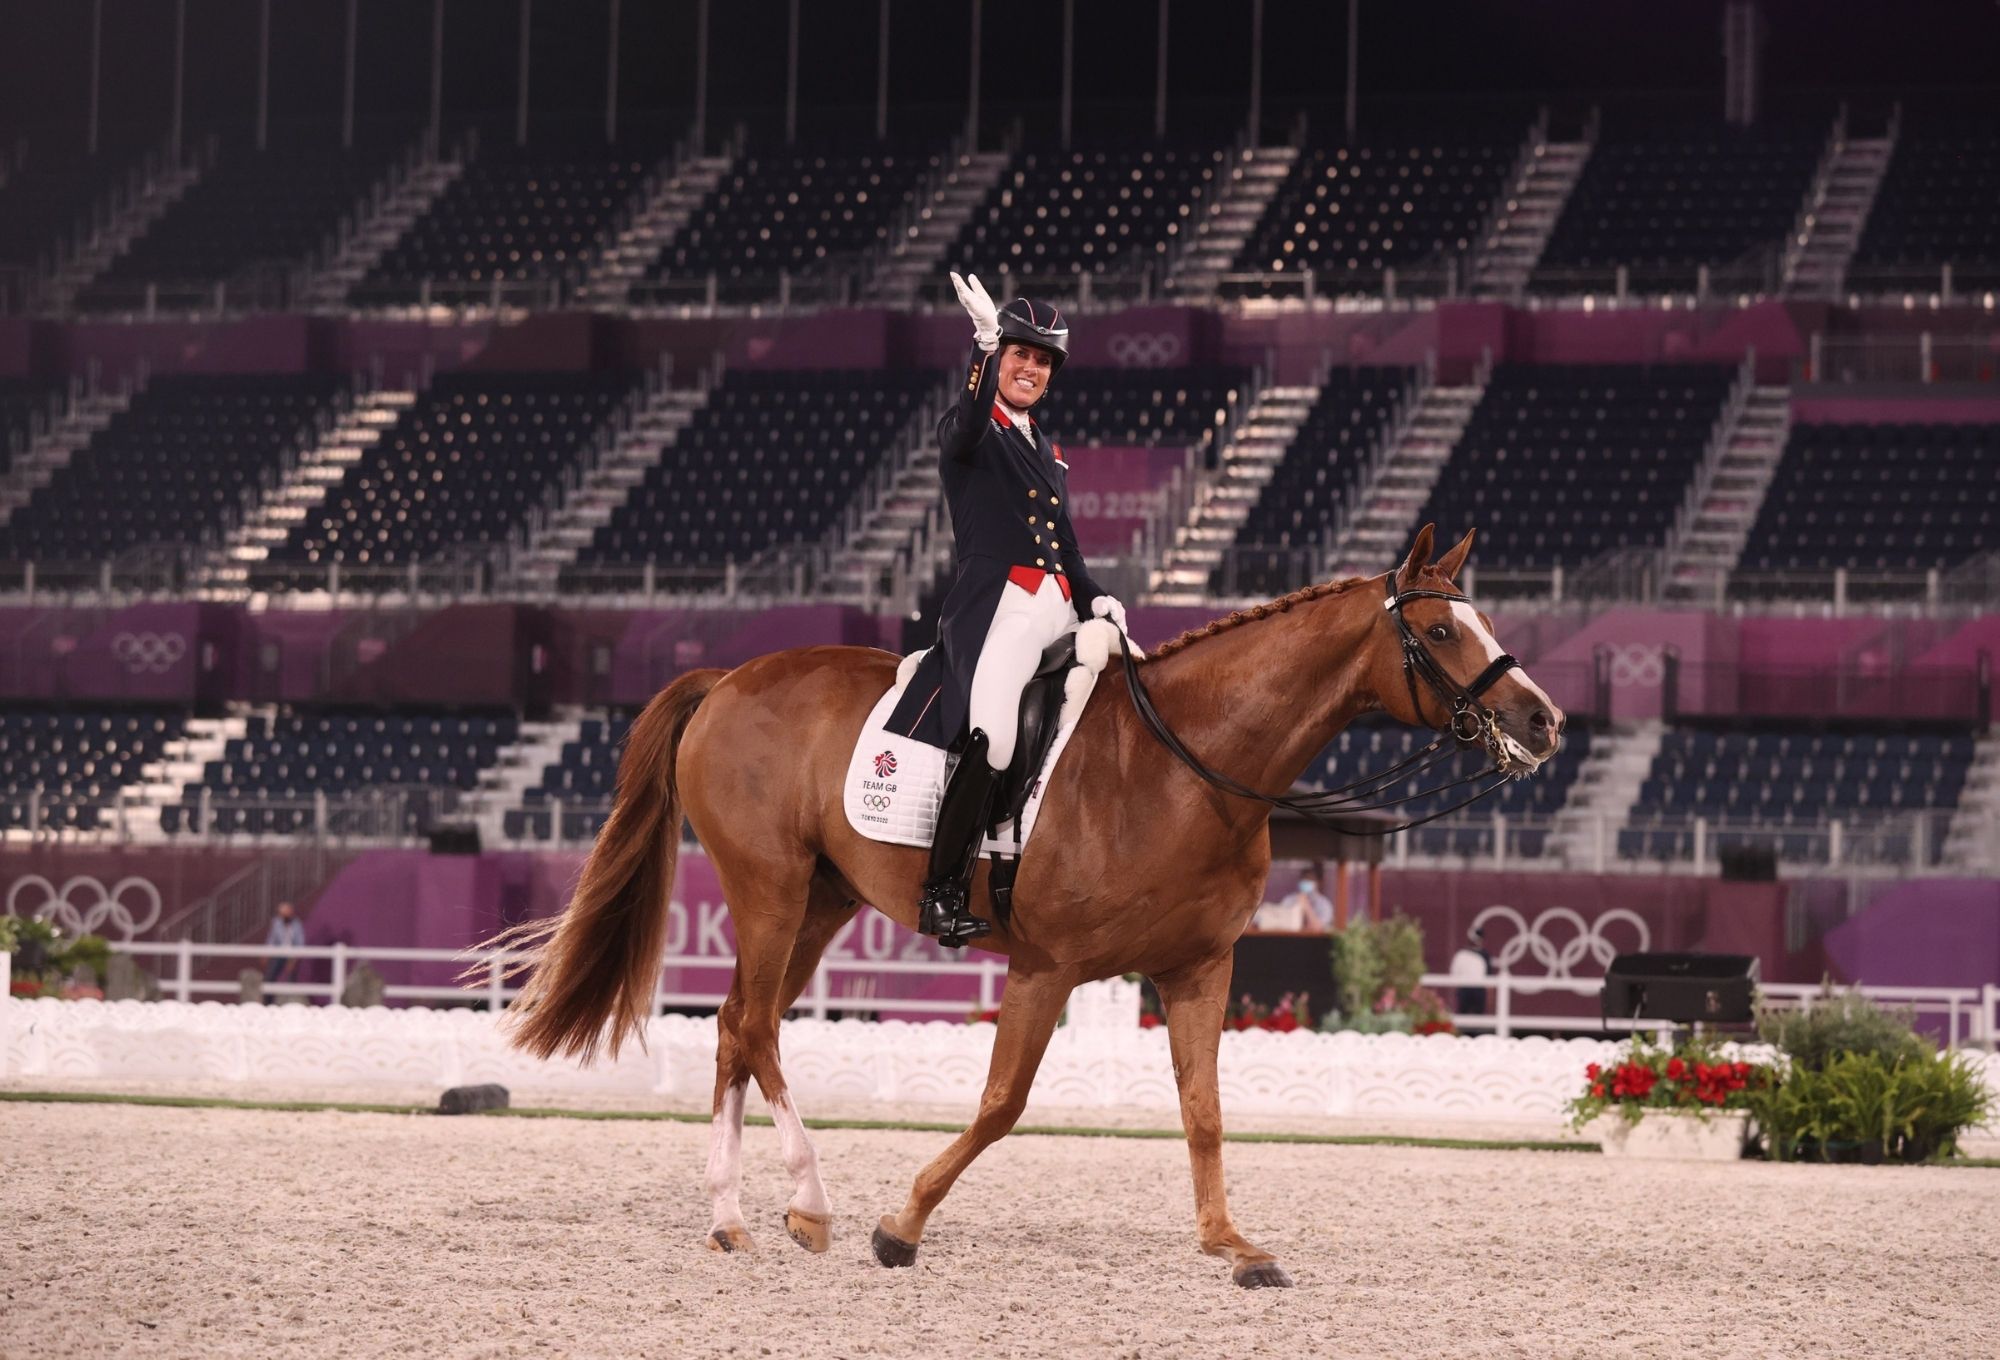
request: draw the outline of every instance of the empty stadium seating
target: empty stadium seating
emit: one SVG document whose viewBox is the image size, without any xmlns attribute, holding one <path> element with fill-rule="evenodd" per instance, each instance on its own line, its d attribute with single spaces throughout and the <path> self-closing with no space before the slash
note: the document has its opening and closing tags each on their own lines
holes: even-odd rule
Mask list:
<svg viewBox="0 0 2000 1360">
<path fill-rule="evenodd" d="M 297 833 L 315 829 L 314 795 L 323 793 L 330 802 L 377 799 L 387 819 L 372 822 L 379 834 L 408 835 L 427 831 L 434 813 L 448 809 L 452 795 L 474 788 L 480 774 L 519 733 L 513 715 L 461 715 L 327 711 L 284 711 L 249 717 L 245 736 L 229 741 L 221 758 L 208 762 L 199 781 L 184 786 L 181 804 L 161 808 L 161 826 L 170 834 L 199 830 L 221 834 Z M 206 791 L 208 822 L 200 824 Z"/>
<path fill-rule="evenodd" d="M 736 371 L 732 372 L 579 556 L 580 566 L 646 563 L 720 571 L 728 560 L 744 561 L 775 544 L 814 541 L 827 530 L 856 493 L 870 468 L 901 438 L 925 395 L 939 388 L 937 374 L 906 371 Z"/>
<path fill-rule="evenodd" d="M 122 255 L 98 282 L 79 293 L 78 304 L 87 310 L 129 308 L 142 285 L 204 285 L 236 279 L 259 266 L 281 268 L 302 262 L 334 234 L 341 219 L 363 201 L 387 168 L 387 154 L 381 150 L 244 152 L 221 160 Z"/>
<path fill-rule="evenodd" d="M 1916 571 L 1951 567 L 1978 553 L 2000 550 L 2000 480 L 1993 472 L 2000 455 L 2000 425 L 1950 424 L 1796 424 L 1745 546 L 1738 569 L 1752 572 L 1828 571 L 1841 566 L 1861 571 Z"/>
<path fill-rule="evenodd" d="M 1935 288 L 1940 265 L 1951 263 L 1955 288 L 1971 292 L 2000 288 L 2000 221 L 1991 209 L 2000 198 L 2000 136 L 1989 123 L 1914 124 L 1899 136 L 1846 277 L 1848 291 L 1872 292 Z"/>
<path fill-rule="evenodd" d="M 158 377 L 0 529 L 0 560 L 100 561 L 152 544 L 196 544 L 212 538 L 237 513 L 247 495 L 276 476 L 286 456 L 308 444 L 337 401 L 344 384 L 337 378 L 316 373 L 217 377 L 182 375 Z"/>
<path fill-rule="evenodd" d="M 1519 366 L 1499 366 L 1415 523 L 1477 527 L 1479 569 L 1579 565 L 1617 548 L 1660 545 L 1688 489 L 1735 375 L 1731 368 L 1715 366 Z"/>
<path fill-rule="evenodd" d="M 1494 816 L 1499 813 L 1522 824 L 1509 829 L 1505 855 L 1537 859 L 1547 849 L 1548 823 L 1561 808 L 1590 750 L 1592 735 L 1587 725 L 1573 722 L 1566 730 L 1559 753 L 1528 779 L 1510 780 L 1457 816 L 1406 833 L 1418 853 L 1460 857 L 1489 857 L 1496 854 Z M 1316 790 L 1341 786 L 1390 769 L 1411 756 L 1432 740 L 1434 734 L 1377 717 L 1366 717 L 1346 727 L 1301 778 L 1300 786 Z M 1482 779 L 1450 789 L 1443 786 L 1483 771 L 1488 762 L 1483 753 L 1466 751 L 1435 767 L 1414 771 L 1369 796 L 1374 802 L 1410 798 L 1381 812 L 1401 822 L 1424 817 L 1465 800 L 1492 781 Z"/>
<path fill-rule="evenodd" d="M 780 272 L 797 277 L 820 276 L 890 243 L 892 233 L 912 206 L 923 183 L 944 163 L 941 151 L 913 147 L 902 150 L 754 154 L 738 161 L 646 271 L 646 279 L 701 280 L 716 274 L 719 302 L 749 303 L 778 297 Z"/>
<path fill-rule="evenodd" d="M 37 420 L 51 416 L 58 389 L 53 385 L 26 378 L 0 377 L 0 474 L 5 474 L 16 452 L 24 449 L 34 436 Z"/>
<path fill-rule="evenodd" d="M 440 299 L 456 294 L 476 296 L 495 282 L 531 280 L 574 283 L 592 260 L 615 223 L 644 188 L 653 163 L 643 154 L 601 148 L 595 152 L 505 148 L 481 152 L 349 295 L 356 304 L 413 302 L 426 280 Z"/>
<path fill-rule="evenodd" d="M 1066 367 L 1033 410 L 1034 418 L 1059 444 L 1211 448 L 1219 429 L 1239 399 L 1249 375 L 1242 369 L 1215 366 L 1192 368 L 1149 368 L 1129 369 Z"/>
<path fill-rule="evenodd" d="M 1467 252 L 1507 181 L 1519 150 L 1520 137 L 1446 139 L 1410 134 L 1355 145 L 1321 146 L 1304 150 L 1236 257 L 1234 269 L 1244 273 L 1313 274 L 1317 291 L 1326 295 L 1379 292 L 1386 268 L 1398 270 L 1398 292 L 1426 294 L 1444 291 L 1446 262 Z M 1266 291 L 1266 283 L 1241 282 L 1224 288 L 1230 295 Z"/>
<path fill-rule="evenodd" d="M 325 502 L 297 524 L 255 574 L 264 583 L 318 581 L 327 563 L 380 566 L 430 560 L 507 541 L 532 509 L 548 502 L 564 474 L 602 432 L 636 382 L 630 374 L 587 372 L 539 374 L 442 374 L 329 491 Z"/>
<path fill-rule="evenodd" d="M 614 789 L 618 755 L 633 718 L 631 714 L 614 714 L 605 718 L 591 718 L 581 721 L 578 740 L 565 743 L 559 760 L 545 767 L 540 782 L 524 792 L 523 806 L 505 811 L 503 827 L 508 839 L 550 840 L 555 833 L 556 819 L 560 808 L 562 840 L 588 839 L 597 833 L 607 816 Z"/>
<path fill-rule="evenodd" d="M 1639 293 L 1693 291 L 1701 265 L 1762 287 L 1776 282 L 1775 265 L 1785 237 L 1796 220 L 1828 134 L 1823 126 L 1780 124 L 1743 128 L 1717 126 L 1684 132 L 1608 133 L 1593 149 L 1529 283 L 1532 293 L 1604 292 L 1617 265 L 1629 267 L 1631 288 Z"/>
<path fill-rule="evenodd" d="M 94 157 L 62 152 L 48 146 L 30 145 L 24 162 L 11 168 L 0 182 L 0 265 L 31 266 L 48 261 L 60 241 L 73 243 L 121 178 L 133 168 L 128 160 L 107 155 Z"/>
<path fill-rule="evenodd" d="M 1619 854 L 1627 859 L 1684 860 L 1694 854 L 1694 817 L 1710 822 L 1708 853 L 1767 846 L 1786 861 L 1823 862 L 1830 856 L 1825 823 L 1840 818 L 1853 832 L 1842 859 L 1907 858 L 1915 849 L 1906 830 L 1895 841 L 1863 834 L 1868 819 L 1956 806 L 1973 758 L 1975 736 L 1969 732 L 1815 732 L 1775 729 L 1746 731 L 1675 727 L 1668 730 L 1627 825 L 1618 835 Z M 1927 847 L 1932 858 L 1943 848 L 1940 834 Z"/>
<path fill-rule="evenodd" d="M 1246 518 L 1227 557 L 1212 573 L 1210 591 L 1232 597 L 1248 595 L 1276 596 L 1306 583 L 1298 574 L 1301 558 L 1297 549 L 1318 547 L 1349 496 L 1369 457 L 1409 394 L 1415 375 L 1411 370 L 1381 367 L 1331 369 L 1312 408 Z"/>
<path fill-rule="evenodd" d="M 165 744 L 180 734 L 183 717 L 178 713 L 149 709 L 36 711 L 15 707 L 0 713 L 0 831 L 27 828 L 38 818 L 43 829 L 90 831 L 115 825 L 114 805 L 120 790 L 136 781 L 143 766 L 161 756 Z"/>
<path fill-rule="evenodd" d="M 1056 281 L 1075 274 L 1138 276 L 1156 271 L 1193 223 L 1196 205 L 1216 190 L 1228 156 L 1221 147 L 1143 146 L 1066 151 L 1033 151 L 1021 154 L 983 205 L 970 218 L 947 257 L 993 278 L 1005 271 L 1017 279 Z"/>
</svg>

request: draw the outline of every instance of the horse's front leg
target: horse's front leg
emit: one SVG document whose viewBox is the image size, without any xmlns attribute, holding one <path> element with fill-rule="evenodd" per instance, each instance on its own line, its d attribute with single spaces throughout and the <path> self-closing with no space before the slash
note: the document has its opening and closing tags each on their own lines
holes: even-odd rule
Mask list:
<svg viewBox="0 0 2000 1360">
<path fill-rule="evenodd" d="M 1292 1286 L 1293 1281 L 1272 1254 L 1255 1247 L 1237 1231 L 1228 1212 L 1222 1158 L 1222 1122 L 1218 1088 L 1217 1059 L 1233 966 L 1232 953 L 1224 953 L 1155 979 L 1166 1014 L 1172 1056 L 1190 1155 L 1200 1245 L 1204 1252 L 1229 1259 L 1234 1281 L 1245 1288 Z"/>
<path fill-rule="evenodd" d="M 882 1217 L 872 1243 L 878 1261 L 885 1266 L 912 1266 L 928 1218 L 966 1167 L 986 1148 L 1012 1129 L 1024 1109 L 1036 1070 L 1074 983 L 1067 974 L 1024 974 L 1011 967 L 996 1032 L 988 1079 L 977 1115 L 969 1127 L 917 1175 L 903 1211 Z"/>
</svg>

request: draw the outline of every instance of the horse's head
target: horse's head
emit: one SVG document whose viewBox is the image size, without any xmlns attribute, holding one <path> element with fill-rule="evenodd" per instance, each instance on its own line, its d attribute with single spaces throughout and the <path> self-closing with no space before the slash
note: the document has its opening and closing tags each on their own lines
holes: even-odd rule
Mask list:
<svg viewBox="0 0 2000 1360">
<path fill-rule="evenodd" d="M 1561 708 L 1516 664 L 1510 665 L 1494 636 L 1490 618 L 1476 610 L 1454 582 L 1472 547 L 1473 531 L 1433 563 L 1434 529 L 1427 523 L 1419 533 L 1406 560 L 1383 580 L 1382 624 L 1392 641 L 1373 677 L 1377 698 L 1393 717 L 1416 726 L 1439 728 L 1453 726 L 1460 738 L 1484 744 L 1500 769 L 1513 774 L 1530 773 L 1559 749 L 1565 718 Z"/>
</svg>

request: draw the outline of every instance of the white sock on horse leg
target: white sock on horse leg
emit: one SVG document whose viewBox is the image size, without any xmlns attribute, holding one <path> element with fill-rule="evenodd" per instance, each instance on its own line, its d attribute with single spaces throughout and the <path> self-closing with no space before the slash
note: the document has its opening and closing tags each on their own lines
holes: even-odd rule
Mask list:
<svg viewBox="0 0 2000 1360">
<path fill-rule="evenodd" d="M 779 1133 L 783 1159 L 796 1184 L 790 1207 L 821 1218 L 830 1215 L 830 1201 L 820 1176 L 815 1150 L 788 1091 L 769 1103 L 773 1120 Z"/>
<path fill-rule="evenodd" d="M 712 1120 L 710 1149 L 706 1177 L 713 1204 L 713 1229 L 745 1227 L 740 1205 L 741 1146 L 746 1090 L 746 1083 L 739 1083 L 726 1089 L 721 1107 Z"/>
</svg>

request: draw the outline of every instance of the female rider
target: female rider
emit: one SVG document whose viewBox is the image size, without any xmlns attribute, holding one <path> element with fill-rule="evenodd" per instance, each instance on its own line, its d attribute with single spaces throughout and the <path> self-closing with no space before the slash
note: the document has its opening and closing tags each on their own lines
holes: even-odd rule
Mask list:
<svg viewBox="0 0 2000 1360">
<path fill-rule="evenodd" d="M 968 912 L 968 891 L 994 788 L 1014 755 L 1021 695 L 1045 648 L 1090 617 L 1108 617 L 1123 629 L 1125 608 L 1090 579 L 1069 518 L 1063 453 L 1027 414 L 1066 359 L 1069 328 L 1056 308 L 1021 298 L 997 308 L 977 278 L 952 274 L 953 285 L 974 326 L 975 351 L 959 399 L 938 423 L 942 481 L 956 541 L 954 579 L 942 606 L 938 642 L 924 657 L 886 727 L 944 749 L 965 739 L 960 759 L 940 802 L 918 928 L 954 948 L 988 933 L 992 925 Z"/>
</svg>

